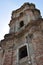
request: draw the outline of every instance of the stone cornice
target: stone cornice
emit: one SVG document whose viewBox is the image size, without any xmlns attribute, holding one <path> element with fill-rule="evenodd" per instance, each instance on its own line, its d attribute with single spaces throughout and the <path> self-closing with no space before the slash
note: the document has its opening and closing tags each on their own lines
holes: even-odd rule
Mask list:
<svg viewBox="0 0 43 65">
<path fill-rule="evenodd" d="M 42 21 L 43 23 L 43 19 L 40 18 L 40 19 L 33 21 L 33 20 L 28 23 L 26 27 L 25 25 L 25 28 L 21 31 L 19 33 L 19 31 L 15 33 L 11 33 L 10 35 L 10 33 L 5 35 L 3 40 L 1 40 L 1 43 L 5 42 L 4 43 L 9 40 L 18 39 L 19 36 L 21 36 L 25 33 L 29 31 L 29 29 L 33 26 L 39 26 Z"/>
</svg>

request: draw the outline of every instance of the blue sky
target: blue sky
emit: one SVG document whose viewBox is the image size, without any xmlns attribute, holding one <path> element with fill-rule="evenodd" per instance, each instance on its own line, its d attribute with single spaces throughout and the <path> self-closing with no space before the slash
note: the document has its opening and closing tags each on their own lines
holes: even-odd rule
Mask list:
<svg viewBox="0 0 43 65">
<path fill-rule="evenodd" d="M 43 0 L 0 0 L 0 40 L 4 38 L 5 37 L 3 36 L 9 32 L 9 28 L 8 24 L 9 24 L 11 18 L 11 14 L 13 10 L 18 9 L 23 3 L 27 2 L 34 3 L 36 6 L 41 12 L 42 18 L 43 16 Z"/>
</svg>

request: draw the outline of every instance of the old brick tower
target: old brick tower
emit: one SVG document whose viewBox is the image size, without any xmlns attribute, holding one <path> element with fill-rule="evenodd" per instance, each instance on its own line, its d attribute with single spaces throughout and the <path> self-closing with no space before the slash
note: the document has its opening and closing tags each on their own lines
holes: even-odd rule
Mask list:
<svg viewBox="0 0 43 65">
<path fill-rule="evenodd" d="M 43 18 L 41 16 L 40 10 L 37 9 L 34 4 L 30 3 L 25 3 L 18 9 L 13 11 L 12 14 L 11 19 L 9 25 L 10 29 L 9 33 L 5 35 L 3 40 L 0 41 L 0 65 L 43 65 Z"/>
</svg>

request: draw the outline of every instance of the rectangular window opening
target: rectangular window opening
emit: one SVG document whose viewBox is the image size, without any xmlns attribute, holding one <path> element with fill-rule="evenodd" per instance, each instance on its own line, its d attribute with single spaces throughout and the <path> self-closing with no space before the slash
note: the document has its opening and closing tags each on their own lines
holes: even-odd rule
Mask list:
<svg viewBox="0 0 43 65">
<path fill-rule="evenodd" d="M 22 47 L 19 49 L 19 60 L 27 56 L 28 55 L 27 52 L 27 46 L 26 45 Z"/>
</svg>

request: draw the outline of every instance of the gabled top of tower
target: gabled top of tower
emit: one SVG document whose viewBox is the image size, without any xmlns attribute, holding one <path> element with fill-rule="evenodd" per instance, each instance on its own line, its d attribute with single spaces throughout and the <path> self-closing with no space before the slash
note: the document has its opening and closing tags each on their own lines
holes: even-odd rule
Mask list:
<svg viewBox="0 0 43 65">
<path fill-rule="evenodd" d="M 18 32 L 18 30 L 19 30 L 25 25 L 26 26 L 32 19 L 33 21 L 38 19 L 41 18 L 40 10 L 38 10 L 35 6 L 35 4 L 31 3 L 27 3 L 29 2 L 25 3 L 18 9 L 13 11 L 12 10 L 12 14 L 11 19 L 9 24 L 10 28 L 10 33 L 14 32 Z"/>
<path fill-rule="evenodd" d="M 29 9 L 34 9 L 35 8 L 35 4 L 27 2 L 25 3 L 18 9 L 13 11 L 12 14 L 15 13 L 16 13 L 22 10 L 26 7 L 29 7 Z"/>
</svg>

